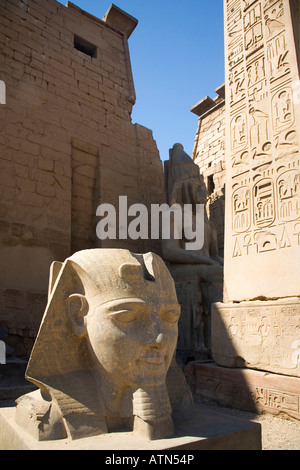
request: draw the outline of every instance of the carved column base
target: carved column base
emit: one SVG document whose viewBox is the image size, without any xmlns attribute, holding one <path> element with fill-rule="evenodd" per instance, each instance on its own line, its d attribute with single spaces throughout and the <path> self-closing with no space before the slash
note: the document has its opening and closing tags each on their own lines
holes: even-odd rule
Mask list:
<svg viewBox="0 0 300 470">
<path fill-rule="evenodd" d="M 185 371 L 186 377 L 192 391 L 195 401 L 202 400 L 213 402 L 218 404 L 256 413 L 266 413 L 290 417 L 300 420 L 300 378 L 277 374 L 268 373 L 261 371 L 250 369 L 221 367 L 212 363 L 202 363 L 195 361 L 189 363 Z"/>
<path fill-rule="evenodd" d="M 235 303 L 217 303 L 212 306 L 212 353 L 214 361 L 220 366 L 233 367 L 244 367 L 293 376 L 300 377 L 300 338 L 299 333 L 300 311 L 300 299 L 295 297 L 271 301 L 251 301 Z"/>
</svg>

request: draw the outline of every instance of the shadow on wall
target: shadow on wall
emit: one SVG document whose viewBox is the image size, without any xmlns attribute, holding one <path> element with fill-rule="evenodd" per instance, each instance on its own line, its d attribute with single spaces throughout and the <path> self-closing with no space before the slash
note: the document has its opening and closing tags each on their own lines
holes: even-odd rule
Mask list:
<svg viewBox="0 0 300 470">
<path fill-rule="evenodd" d="M 214 199 L 209 202 L 209 217 L 210 221 L 214 224 L 217 232 L 218 247 L 219 255 L 220 257 L 224 257 L 224 242 L 225 220 L 225 185 L 222 189 L 222 195 Z"/>
<path fill-rule="evenodd" d="M 212 333 L 212 354 L 213 360 L 209 362 L 201 361 L 193 361 L 188 363 L 185 369 L 185 374 L 189 385 L 196 403 L 202 401 L 258 413 L 262 411 L 259 407 L 260 394 L 264 391 L 250 384 L 247 377 L 249 370 L 245 368 L 245 362 L 230 340 L 230 333 L 223 322 L 221 328 L 219 319 L 219 334 L 227 336 L 227 344 L 229 339 L 231 347 L 231 355 L 234 359 L 232 368 L 220 366 L 214 361 L 214 345 L 218 338 Z M 216 310 L 213 306 L 213 315 L 217 314 Z"/>
<path fill-rule="evenodd" d="M 25 246 L 20 243 L 13 246 L 0 246 L 1 259 L 0 286 L 0 325 L 8 330 L 7 344 L 14 348 L 16 356 L 23 359 L 27 359 L 29 355 L 42 318 L 47 299 L 47 290 L 49 274 L 49 267 L 55 256 L 53 252 L 48 248 L 40 246 Z"/>
</svg>

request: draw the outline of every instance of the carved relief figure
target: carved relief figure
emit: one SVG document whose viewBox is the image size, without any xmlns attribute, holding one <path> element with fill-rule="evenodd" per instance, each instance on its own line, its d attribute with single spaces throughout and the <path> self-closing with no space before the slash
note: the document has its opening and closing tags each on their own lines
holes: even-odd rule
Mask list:
<svg viewBox="0 0 300 470">
<path fill-rule="evenodd" d="M 135 255 L 126 250 L 100 249 L 78 251 L 64 262 L 53 265 L 48 303 L 26 373 L 27 379 L 36 384 L 40 389 L 18 399 L 16 421 L 39 440 L 51 440 L 68 438 L 75 439 L 121 430 L 130 430 L 149 439 L 155 439 L 171 435 L 174 430 L 171 405 L 166 380 L 176 346 L 178 331 L 177 325 L 180 313 L 173 281 L 162 259 L 153 254 Z M 173 412 L 181 406 L 172 402 Z"/>
</svg>

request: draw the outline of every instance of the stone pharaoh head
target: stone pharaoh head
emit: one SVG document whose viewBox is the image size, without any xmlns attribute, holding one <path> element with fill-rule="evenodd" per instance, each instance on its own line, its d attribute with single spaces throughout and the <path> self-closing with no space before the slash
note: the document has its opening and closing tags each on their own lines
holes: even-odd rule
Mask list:
<svg viewBox="0 0 300 470">
<path fill-rule="evenodd" d="M 42 440 L 64 438 L 80 438 L 126 428 L 152 439 L 161 438 L 173 433 L 170 403 L 166 386 L 166 376 L 176 348 L 180 310 L 172 277 L 160 257 L 151 253 L 142 255 L 132 254 L 128 250 L 110 249 L 93 249 L 77 252 L 63 263 L 53 263 L 51 271 L 48 303 L 26 372 L 26 378 L 38 386 L 39 390 L 20 398 L 17 408 L 17 420 L 23 424 L 29 409 L 39 424 L 38 438 Z"/>
</svg>

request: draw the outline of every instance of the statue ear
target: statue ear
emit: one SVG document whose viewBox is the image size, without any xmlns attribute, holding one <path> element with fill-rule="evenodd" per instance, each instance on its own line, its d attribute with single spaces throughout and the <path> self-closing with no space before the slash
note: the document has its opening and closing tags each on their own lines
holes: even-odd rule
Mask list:
<svg viewBox="0 0 300 470">
<path fill-rule="evenodd" d="M 85 335 L 86 331 L 86 321 L 85 317 L 87 314 L 89 309 L 89 305 L 87 300 L 85 296 L 81 294 L 77 293 L 69 296 L 67 301 L 67 305 L 69 316 L 71 322 L 72 330 L 75 335 L 79 337 Z"/>
</svg>

